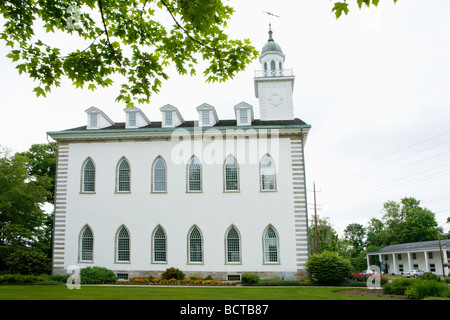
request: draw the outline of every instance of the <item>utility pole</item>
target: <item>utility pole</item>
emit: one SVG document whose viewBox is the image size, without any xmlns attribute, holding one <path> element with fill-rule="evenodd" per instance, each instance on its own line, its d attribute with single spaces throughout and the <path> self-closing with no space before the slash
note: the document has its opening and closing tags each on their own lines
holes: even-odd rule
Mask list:
<svg viewBox="0 0 450 320">
<path fill-rule="evenodd" d="M 442 270 L 443 279 L 445 279 L 445 274 L 444 267 L 443 256 L 441 244 L 440 233 L 438 232 L 439 247 L 440 251 L 441 264 Z"/>
<path fill-rule="evenodd" d="M 315 223 L 315 237 L 316 249 L 316 253 L 319 253 L 318 236 L 317 219 L 316 199 L 316 195 L 315 184 L 313 181 L 314 202 L 314 213 L 315 213 L 314 217 Z"/>
</svg>

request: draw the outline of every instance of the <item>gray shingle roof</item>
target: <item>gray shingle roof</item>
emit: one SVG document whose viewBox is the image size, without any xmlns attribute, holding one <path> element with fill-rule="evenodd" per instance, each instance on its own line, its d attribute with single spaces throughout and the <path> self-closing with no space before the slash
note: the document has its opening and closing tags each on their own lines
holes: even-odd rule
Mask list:
<svg viewBox="0 0 450 320">
<path fill-rule="evenodd" d="M 370 253 L 384 253 L 388 252 L 411 251 L 417 251 L 424 250 L 428 249 L 439 250 L 439 243 L 438 239 L 433 241 L 427 241 L 421 242 L 407 243 L 391 245 L 385 247 L 375 252 Z M 441 246 L 443 250 L 450 250 L 450 240 L 441 240 Z"/>
</svg>

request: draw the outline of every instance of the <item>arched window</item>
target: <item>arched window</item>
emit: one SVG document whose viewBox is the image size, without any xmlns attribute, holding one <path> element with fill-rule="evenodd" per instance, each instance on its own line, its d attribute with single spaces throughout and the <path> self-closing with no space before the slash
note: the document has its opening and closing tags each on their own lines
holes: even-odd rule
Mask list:
<svg viewBox="0 0 450 320">
<path fill-rule="evenodd" d="M 261 186 L 261 190 L 266 191 L 272 191 L 276 190 L 275 168 L 272 158 L 268 155 L 266 155 L 262 160 L 260 166 Z"/>
<path fill-rule="evenodd" d="M 224 168 L 224 181 L 225 179 L 224 187 L 225 191 L 239 191 L 239 172 L 238 165 L 236 160 L 233 156 L 229 156 L 225 161 Z"/>
<path fill-rule="evenodd" d="M 84 261 L 85 262 L 89 261 L 93 261 L 93 240 L 94 242 L 92 230 L 87 226 L 85 226 L 81 233 L 80 242 L 80 261 Z"/>
<path fill-rule="evenodd" d="M 188 166 L 188 191 L 202 191 L 202 182 L 201 171 L 201 167 L 200 163 L 196 157 L 192 157 L 190 162 Z"/>
<path fill-rule="evenodd" d="M 159 226 L 158 226 L 153 234 L 153 262 L 166 262 L 167 256 L 166 236 L 164 230 Z"/>
<path fill-rule="evenodd" d="M 166 184 L 167 176 L 166 169 L 166 165 L 164 161 L 161 157 L 158 157 L 155 161 L 153 165 L 153 183 L 152 188 L 153 192 L 165 192 L 167 191 Z"/>
<path fill-rule="evenodd" d="M 272 60 L 271 63 L 271 70 L 276 70 L 276 65 L 274 60 Z"/>
<path fill-rule="evenodd" d="M 95 192 L 95 167 L 93 162 L 89 157 L 85 162 L 82 171 L 82 192 Z"/>
<path fill-rule="evenodd" d="M 267 263 L 278 263 L 279 261 L 279 255 L 278 238 L 277 234 L 275 230 L 272 226 L 268 226 L 264 233 L 264 262 Z"/>
<path fill-rule="evenodd" d="M 194 263 L 199 263 L 203 262 L 203 241 L 202 236 L 199 230 L 195 225 L 191 230 L 189 234 L 189 252 L 188 254 L 189 258 L 189 262 Z"/>
<path fill-rule="evenodd" d="M 129 262 L 130 260 L 130 238 L 128 230 L 123 226 L 119 229 L 119 230 L 117 234 L 116 241 L 116 251 L 117 255 L 116 257 L 118 262 Z"/>
<path fill-rule="evenodd" d="M 238 232 L 234 226 L 233 226 L 228 229 L 228 231 L 226 237 L 226 248 L 227 252 L 226 257 L 226 262 L 229 263 L 238 263 L 241 261 L 240 248 L 240 237 Z"/>
<path fill-rule="evenodd" d="M 117 179 L 117 191 L 120 192 L 129 192 L 130 190 L 130 166 L 128 162 L 125 158 L 124 159 L 123 157 L 118 166 Z"/>
</svg>

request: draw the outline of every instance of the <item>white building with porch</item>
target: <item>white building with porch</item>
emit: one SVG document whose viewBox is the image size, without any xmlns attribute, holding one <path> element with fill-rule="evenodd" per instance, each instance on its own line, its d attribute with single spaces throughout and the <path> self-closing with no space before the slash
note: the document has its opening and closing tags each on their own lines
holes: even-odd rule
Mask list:
<svg viewBox="0 0 450 320">
<path fill-rule="evenodd" d="M 378 256 L 380 264 L 380 268 L 383 273 L 390 274 L 398 274 L 400 275 L 409 270 L 422 270 L 426 272 L 430 272 L 440 276 L 449 274 L 450 268 L 445 265 L 443 270 L 443 263 L 450 263 L 450 240 L 441 240 L 439 246 L 439 241 L 435 240 L 436 241 L 429 241 L 410 243 L 398 244 L 387 246 L 375 252 L 370 252 L 366 254 L 367 261 L 367 265 L 370 266 L 369 259 L 370 256 Z"/>
</svg>

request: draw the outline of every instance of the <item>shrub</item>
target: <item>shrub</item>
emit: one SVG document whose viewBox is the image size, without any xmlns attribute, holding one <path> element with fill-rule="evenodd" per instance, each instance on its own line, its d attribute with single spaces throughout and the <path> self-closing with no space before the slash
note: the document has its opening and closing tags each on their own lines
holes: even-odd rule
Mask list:
<svg viewBox="0 0 450 320">
<path fill-rule="evenodd" d="M 114 273 L 114 272 L 106 268 L 102 267 L 98 267 L 94 266 L 95 267 L 88 267 L 81 269 L 80 274 L 81 280 L 80 278 L 81 283 L 114 283 L 117 281 L 117 277 Z"/>
<path fill-rule="evenodd" d="M 450 298 L 450 290 L 447 284 L 433 280 L 421 280 L 423 281 L 418 281 L 412 284 L 409 289 L 406 290 L 405 294 L 411 299 L 417 300 L 426 298 L 431 297 L 446 298 Z"/>
<path fill-rule="evenodd" d="M 350 277 L 352 268 L 349 260 L 339 256 L 335 253 L 326 251 L 320 254 L 315 254 L 310 257 L 305 266 L 307 271 L 312 279 L 321 283 L 328 284 L 334 284 L 339 283 L 346 279 Z"/>
<path fill-rule="evenodd" d="M 162 278 L 165 279 L 169 280 L 172 279 L 178 280 L 182 280 L 185 278 L 185 274 L 180 270 L 176 268 L 172 267 L 172 268 L 165 269 L 167 270 L 162 274 Z"/>
<path fill-rule="evenodd" d="M 417 279 L 407 278 L 398 278 L 400 279 L 395 279 L 391 282 L 386 283 L 384 287 L 383 288 L 383 292 L 387 294 L 401 295 L 405 295 L 406 290 L 408 290 L 414 282 L 421 281 Z"/>
<path fill-rule="evenodd" d="M 12 274 L 5 274 L 0 276 L 0 285 L 11 284 L 40 284 L 45 283 L 50 281 L 50 276 L 46 275 L 32 275 Z"/>
<path fill-rule="evenodd" d="M 46 254 L 39 250 L 35 250 L 23 248 L 21 249 L 15 250 L 7 257 L 6 261 L 6 265 L 9 269 L 9 273 L 15 274 L 32 275 L 36 275 L 43 274 L 49 272 L 50 261 Z"/>
<path fill-rule="evenodd" d="M 252 284 L 257 283 L 260 279 L 258 275 L 254 274 L 246 273 L 241 275 L 241 279 L 242 283 L 247 284 Z"/>
<path fill-rule="evenodd" d="M 419 279 L 424 280 L 430 280 L 440 282 L 441 280 L 439 276 L 430 272 L 425 272 L 421 278 Z"/>
</svg>

